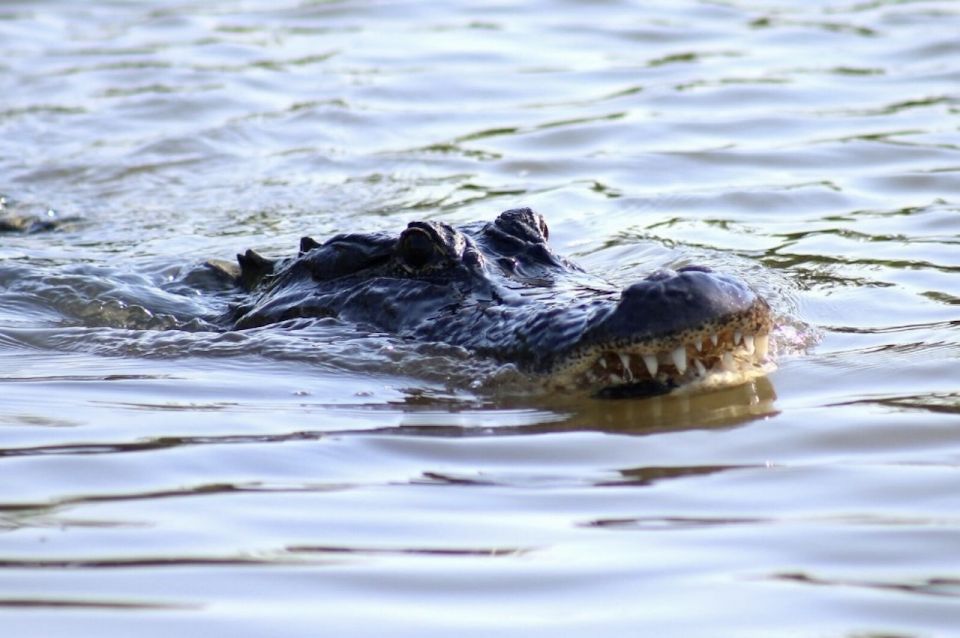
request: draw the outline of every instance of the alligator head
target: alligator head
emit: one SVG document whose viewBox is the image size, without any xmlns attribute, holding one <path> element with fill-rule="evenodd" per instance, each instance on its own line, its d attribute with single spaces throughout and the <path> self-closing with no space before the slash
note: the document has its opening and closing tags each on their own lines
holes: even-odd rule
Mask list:
<svg viewBox="0 0 960 638">
<path fill-rule="evenodd" d="M 527 208 L 508 210 L 491 223 L 476 223 L 457 229 L 441 222 L 412 222 L 401 234 L 342 234 L 321 243 L 304 237 L 298 257 L 273 261 L 249 251 L 239 257 L 238 281 L 254 294 L 251 303 L 234 308 L 222 320 L 230 328 L 245 329 L 298 317 L 336 317 L 408 338 L 457 345 L 544 376 L 549 385 L 559 389 L 584 389 L 601 398 L 663 394 L 675 389 L 734 384 L 764 373 L 772 367 L 767 358 L 768 340 L 773 324 L 768 303 L 740 280 L 699 266 L 657 271 L 621 290 L 589 274 L 549 249 L 547 225 L 541 216 Z"/>
</svg>

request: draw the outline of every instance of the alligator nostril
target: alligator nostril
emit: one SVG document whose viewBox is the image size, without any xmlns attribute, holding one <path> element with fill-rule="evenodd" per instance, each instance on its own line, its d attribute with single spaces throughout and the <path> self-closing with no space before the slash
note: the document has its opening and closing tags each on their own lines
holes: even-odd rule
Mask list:
<svg viewBox="0 0 960 638">
<path fill-rule="evenodd" d="M 644 281 L 662 281 L 676 276 L 677 272 L 673 270 L 667 268 L 663 268 L 655 271 L 646 277 Z"/>
</svg>

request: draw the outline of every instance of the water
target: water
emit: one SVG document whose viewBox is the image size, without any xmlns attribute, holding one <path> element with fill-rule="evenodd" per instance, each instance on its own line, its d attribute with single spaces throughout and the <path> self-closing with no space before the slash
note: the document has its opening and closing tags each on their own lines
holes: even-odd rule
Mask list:
<svg viewBox="0 0 960 638">
<path fill-rule="evenodd" d="M 48 2 L 0 4 L 0 188 L 8 212 L 70 219 L 58 232 L 0 236 L 0 612 L 5 636 L 609 635 L 744 636 L 951 636 L 960 624 L 960 90 L 960 4 L 951 1 L 391 2 Z M 195 322 L 190 331 L 168 329 L 224 307 L 210 282 L 176 283 L 198 263 L 253 247 L 267 254 L 290 254 L 304 233 L 320 238 L 341 230 L 396 230 L 414 218 L 466 223 L 523 204 L 545 213 L 556 249 L 621 285 L 658 266 L 697 261 L 740 274 L 769 296 L 781 317 L 778 371 L 753 385 L 692 397 L 606 402 L 531 393 L 516 373 L 453 348 L 404 342 L 335 324 L 224 335 Z"/>
</svg>

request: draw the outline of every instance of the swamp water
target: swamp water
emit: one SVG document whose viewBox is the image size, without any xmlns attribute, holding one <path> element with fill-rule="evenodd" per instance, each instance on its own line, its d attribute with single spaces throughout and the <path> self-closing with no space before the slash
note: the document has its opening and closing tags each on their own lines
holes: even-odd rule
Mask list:
<svg viewBox="0 0 960 638">
<path fill-rule="evenodd" d="M 637 636 L 954 636 L 960 628 L 960 3 L 950 1 L 344 2 L 69 2 L 0 2 L 0 186 L 4 212 L 70 220 L 54 232 L 0 235 L 0 624 L 2 636 Z M 175 283 L 196 264 L 253 247 L 268 255 L 290 255 L 301 235 L 399 229 L 415 218 L 463 223 L 527 205 L 546 215 L 555 249 L 619 284 L 661 267 L 696 261 L 739 274 L 769 297 L 781 318 L 778 371 L 752 384 L 709 394 L 634 401 L 601 401 L 524 391 L 518 374 L 450 347 L 409 343 L 337 323 L 229 334 L 168 328 L 216 309 L 210 295 Z"/>
</svg>

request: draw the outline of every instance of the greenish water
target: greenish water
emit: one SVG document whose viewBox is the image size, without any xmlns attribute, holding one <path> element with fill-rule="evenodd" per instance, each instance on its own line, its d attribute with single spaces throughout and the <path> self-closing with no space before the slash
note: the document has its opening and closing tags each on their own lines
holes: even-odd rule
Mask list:
<svg viewBox="0 0 960 638">
<path fill-rule="evenodd" d="M 73 218 L 57 232 L 0 236 L 0 617 L 3 636 L 593 636 L 953 636 L 960 623 L 960 5 L 950 1 L 394 2 L 48 2 L 0 3 L 0 187 L 6 213 Z M 657 267 L 693 260 L 739 274 L 768 295 L 781 318 L 778 371 L 755 384 L 699 396 L 608 402 L 515 391 L 517 374 L 452 348 L 411 344 L 337 324 L 230 335 L 167 328 L 217 308 L 212 296 L 174 284 L 193 265 L 252 247 L 269 254 L 290 254 L 303 234 L 399 229 L 415 218 L 465 223 L 527 205 L 546 215 L 556 249 L 622 285 Z"/>
</svg>

